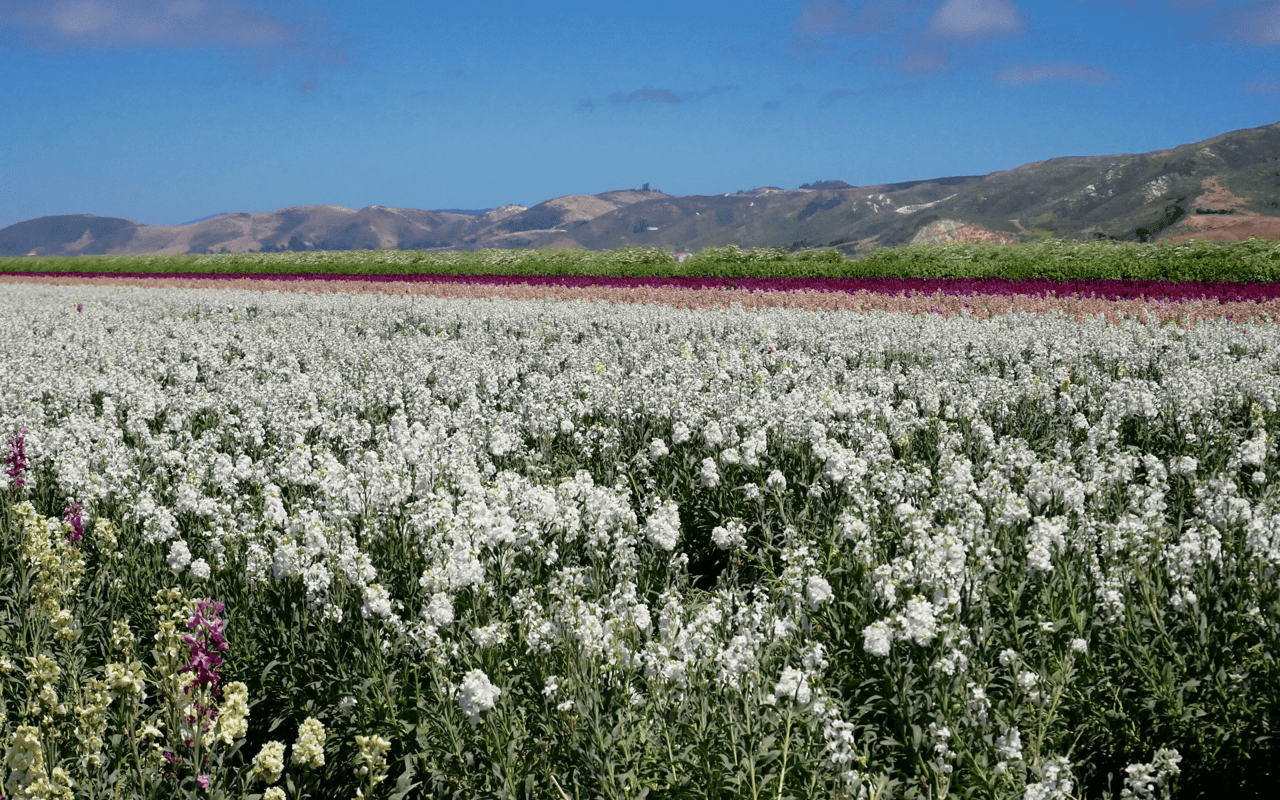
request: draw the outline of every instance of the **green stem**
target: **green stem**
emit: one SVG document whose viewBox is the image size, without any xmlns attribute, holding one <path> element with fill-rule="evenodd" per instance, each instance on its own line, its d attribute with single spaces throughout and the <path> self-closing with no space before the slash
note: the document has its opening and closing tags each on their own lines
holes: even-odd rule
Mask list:
<svg viewBox="0 0 1280 800">
<path fill-rule="evenodd" d="M 789 746 L 793 708 L 790 702 L 788 702 L 788 708 L 781 767 L 779 778 L 779 784 L 776 797 L 781 800 L 785 786 L 785 779 Z"/>
</svg>

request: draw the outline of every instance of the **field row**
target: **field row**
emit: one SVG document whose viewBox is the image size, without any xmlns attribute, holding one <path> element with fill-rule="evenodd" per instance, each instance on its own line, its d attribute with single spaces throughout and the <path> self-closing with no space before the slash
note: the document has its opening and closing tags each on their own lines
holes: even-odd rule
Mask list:
<svg viewBox="0 0 1280 800">
<path fill-rule="evenodd" d="M 790 252 L 783 248 L 708 248 L 684 260 L 661 248 L 645 247 L 598 251 L 552 249 L 457 251 L 327 251 L 201 255 L 142 255 L 0 258 L 0 273 L 45 272 L 260 274 L 267 273 L 307 273 L 385 275 L 517 275 L 746 278 L 819 278 L 842 279 L 889 278 L 994 278 L 1010 280 L 1132 280 L 1267 283 L 1280 282 L 1280 244 L 1270 240 L 1252 239 L 1241 242 L 1194 241 L 1177 244 L 1048 241 L 1023 244 L 967 243 L 930 244 L 878 249 L 854 261 L 835 249 Z"/>
<path fill-rule="evenodd" d="M 9 430 L 0 547 L 0 704 L 8 796 L 407 797 L 865 797 L 1166 795 L 1174 787 L 1255 797 L 1276 781 L 1280 624 L 1280 505 L 1276 498 L 1280 332 L 1221 320 L 1191 329 L 1017 313 L 990 319 L 774 308 L 683 310 L 657 305 L 29 285 L 5 287 L 0 430 Z"/>
</svg>

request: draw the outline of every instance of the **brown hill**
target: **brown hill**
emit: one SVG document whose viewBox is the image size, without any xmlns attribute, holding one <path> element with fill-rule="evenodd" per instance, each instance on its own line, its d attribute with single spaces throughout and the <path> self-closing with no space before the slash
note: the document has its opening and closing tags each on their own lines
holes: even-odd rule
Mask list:
<svg viewBox="0 0 1280 800">
<path fill-rule="evenodd" d="M 1280 238 L 1280 122 L 1153 153 L 1056 158 L 982 176 L 957 176 L 861 187 L 830 179 L 790 191 L 771 186 L 722 195 L 675 196 L 655 191 L 626 190 L 555 198 L 529 207 L 509 205 L 477 215 L 376 206 L 355 210 L 332 205 L 303 206 L 262 214 L 227 214 L 181 226 L 147 226 L 129 220 L 78 215 L 43 217 L 0 229 L 0 256 L 247 251 L 571 247 L 602 249 L 641 245 L 693 251 L 712 246 L 837 247 L 852 255 L 877 246 L 948 240 L 1021 241 L 1038 238 L 1126 240 Z"/>
</svg>

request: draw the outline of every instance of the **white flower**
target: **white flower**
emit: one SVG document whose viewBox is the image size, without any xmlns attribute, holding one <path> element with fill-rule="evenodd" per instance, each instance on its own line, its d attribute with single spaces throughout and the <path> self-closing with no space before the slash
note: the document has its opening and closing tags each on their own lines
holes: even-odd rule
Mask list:
<svg viewBox="0 0 1280 800">
<path fill-rule="evenodd" d="M 656 459 L 663 457 L 669 454 L 669 449 L 663 440 L 659 438 L 655 438 L 649 443 L 648 451 L 651 458 Z"/>
<path fill-rule="evenodd" d="M 480 712 L 494 708 L 501 690 L 490 682 L 483 670 L 473 669 L 466 674 L 458 690 L 459 700 L 461 706 L 473 726 L 478 726 L 480 722 Z"/>
<path fill-rule="evenodd" d="M 1020 731 L 1016 727 L 1006 730 L 1005 734 L 997 737 L 995 743 L 997 748 L 1003 757 L 1008 760 L 1020 760 L 1022 757 L 1022 746 L 1020 736 Z"/>
<path fill-rule="evenodd" d="M 680 532 L 680 519 L 678 513 L 678 505 L 672 501 L 668 500 L 651 515 L 646 522 L 645 529 L 646 537 L 660 549 L 670 551 L 675 548 Z"/>
<path fill-rule="evenodd" d="M 703 431 L 704 443 L 708 449 L 714 449 L 724 441 L 724 436 L 721 430 L 719 423 L 715 421 L 711 421 L 705 427 Z"/>
<path fill-rule="evenodd" d="M 898 620 L 902 628 L 904 637 L 912 639 L 915 643 L 922 646 L 930 643 L 936 635 L 936 620 L 933 604 L 917 596 L 908 600 L 906 613 L 898 616 Z"/>
<path fill-rule="evenodd" d="M 765 481 L 767 487 L 775 490 L 779 492 L 785 491 L 787 484 L 786 478 L 780 470 L 773 469 Z"/>
<path fill-rule="evenodd" d="M 773 693 L 773 697 L 778 699 L 785 698 L 792 699 L 802 706 L 809 703 L 812 697 L 812 692 L 808 682 L 808 678 L 802 670 L 789 667 L 784 669 L 781 677 L 777 684 Z"/>
<path fill-rule="evenodd" d="M 454 619 L 454 611 L 450 596 L 443 592 L 434 593 L 424 610 L 424 616 L 436 626 L 443 627 L 452 623 Z"/>
<path fill-rule="evenodd" d="M 1024 800 L 1067 800 L 1071 795 L 1073 788 L 1069 770 L 1070 766 L 1068 761 L 1064 757 L 1054 756 L 1045 761 L 1041 767 L 1041 780 L 1037 783 L 1027 785 L 1023 796 Z"/>
<path fill-rule="evenodd" d="M 1156 790 L 1167 789 L 1171 778 L 1180 774 L 1180 766 L 1181 757 L 1176 749 L 1162 748 L 1156 752 L 1153 762 L 1132 764 L 1125 768 L 1125 775 L 1121 798 L 1125 800 L 1129 798 L 1139 798 L 1143 800 L 1153 800 L 1166 795 Z"/>
<path fill-rule="evenodd" d="M 1001 666 L 1008 667 L 1018 658 L 1018 652 L 1010 648 L 1001 651 L 998 657 Z"/>
<path fill-rule="evenodd" d="M 207 579 L 211 573 L 210 565 L 202 558 L 192 561 L 189 567 L 189 574 L 196 579 Z"/>
<path fill-rule="evenodd" d="M 1071 641 L 1070 646 L 1073 652 L 1080 653 L 1085 653 L 1088 649 L 1088 641 L 1082 638 L 1073 638 Z"/>
<path fill-rule="evenodd" d="M 484 648 L 504 644 L 508 638 L 505 625 L 499 621 L 486 626 L 473 628 L 469 633 L 479 648 Z"/>
<path fill-rule="evenodd" d="M 180 539 L 172 542 L 167 558 L 167 562 L 171 570 L 176 574 L 181 574 L 187 567 L 191 561 L 192 555 L 185 541 Z"/>
<path fill-rule="evenodd" d="M 393 614 L 389 592 L 379 584 L 372 584 L 364 588 L 364 601 L 362 607 L 362 616 L 367 619 L 373 616 L 388 618 Z"/>
<path fill-rule="evenodd" d="M 1240 449 L 1240 458 L 1243 465 L 1258 467 L 1265 461 L 1268 445 L 1268 437 L 1265 431 L 1260 431 L 1256 437 L 1246 442 Z"/>
<path fill-rule="evenodd" d="M 706 488 L 713 488 L 719 485 L 720 479 L 715 460 L 709 457 L 702 460 L 700 472 L 700 485 Z"/>
<path fill-rule="evenodd" d="M 894 637 L 893 629 L 883 621 L 878 621 L 864 629 L 864 649 L 870 654 L 881 657 L 888 657 Z"/>
<path fill-rule="evenodd" d="M 733 520 L 728 522 L 727 526 L 716 526 L 712 531 L 712 541 L 719 549 L 741 548 L 746 546 L 745 535 L 746 527 L 739 521 Z"/>
<path fill-rule="evenodd" d="M 833 599 L 833 591 L 828 581 L 823 577 L 819 575 L 810 576 L 806 585 L 806 597 L 810 607 L 817 607 Z"/>
</svg>

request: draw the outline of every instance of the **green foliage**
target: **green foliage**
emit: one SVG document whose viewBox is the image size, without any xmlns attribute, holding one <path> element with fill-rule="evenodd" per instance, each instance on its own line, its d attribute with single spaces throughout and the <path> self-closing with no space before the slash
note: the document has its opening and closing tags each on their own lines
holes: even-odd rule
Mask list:
<svg viewBox="0 0 1280 800">
<path fill-rule="evenodd" d="M 1280 282 L 1280 243 L 1256 238 L 1238 242 L 1193 241 L 1177 244 L 1149 244 L 1109 241 L 1077 242 L 1052 239 L 1020 244 L 982 243 L 925 244 L 876 249 L 857 260 L 848 259 L 836 248 L 789 253 L 788 249 L 755 247 L 745 251 L 735 246 L 706 248 L 681 264 L 667 251 L 657 247 L 633 247 L 603 251 L 556 249 L 429 252 L 417 251 L 326 251 L 197 255 L 143 255 L 0 258 L 0 270 L 46 272 L 274 274 L 299 273 L 366 275 L 573 275 L 627 277 L 807 277 L 852 278 L 876 277 L 1049 279 L 1058 280 L 1140 279 L 1144 280 L 1261 282 Z"/>
</svg>

